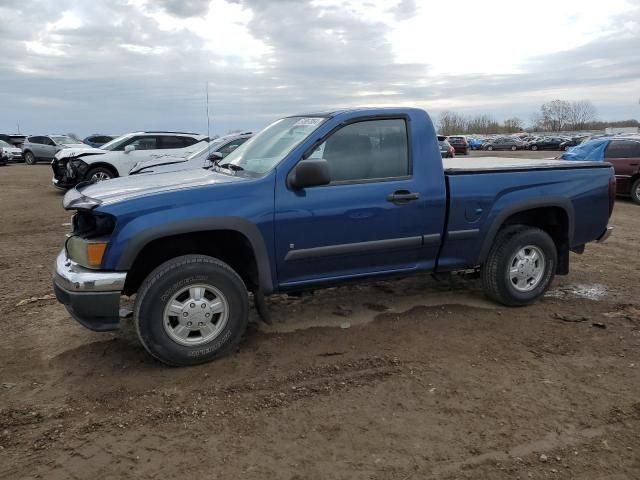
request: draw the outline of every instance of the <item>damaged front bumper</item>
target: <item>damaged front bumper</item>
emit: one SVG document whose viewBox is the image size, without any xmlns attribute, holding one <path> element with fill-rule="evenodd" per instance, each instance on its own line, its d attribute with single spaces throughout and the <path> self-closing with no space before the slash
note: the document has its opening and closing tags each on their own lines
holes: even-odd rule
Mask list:
<svg viewBox="0 0 640 480">
<path fill-rule="evenodd" d="M 51 164 L 53 171 L 53 175 L 52 182 L 53 186 L 59 189 L 66 190 L 72 188 L 80 182 L 84 180 L 85 175 L 89 168 L 88 164 L 80 159 L 68 158 L 55 158 Z"/>
<path fill-rule="evenodd" d="M 120 308 L 120 297 L 126 278 L 126 272 L 106 272 L 87 269 L 68 259 L 64 248 L 57 257 L 54 265 L 53 282 L 54 290 L 57 300 L 64 305 L 72 317 L 85 327 L 95 331 L 106 331 L 118 329 L 120 320 L 119 312 Z"/>
</svg>

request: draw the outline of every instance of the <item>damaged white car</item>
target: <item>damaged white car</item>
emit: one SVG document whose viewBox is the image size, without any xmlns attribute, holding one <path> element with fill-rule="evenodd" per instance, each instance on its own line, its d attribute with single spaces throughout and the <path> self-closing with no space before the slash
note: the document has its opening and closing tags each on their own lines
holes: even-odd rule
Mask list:
<svg viewBox="0 0 640 480">
<path fill-rule="evenodd" d="M 199 150 L 210 140 L 207 136 L 192 133 L 176 132 L 164 132 L 151 131 L 130 133 L 119 137 L 99 148 L 70 148 L 62 150 L 56 154 L 51 164 L 53 171 L 53 185 L 58 188 L 66 190 L 83 181 L 90 181 L 95 182 L 128 175 L 133 166 L 140 162 L 151 160 L 169 155 L 186 157 Z"/>
</svg>

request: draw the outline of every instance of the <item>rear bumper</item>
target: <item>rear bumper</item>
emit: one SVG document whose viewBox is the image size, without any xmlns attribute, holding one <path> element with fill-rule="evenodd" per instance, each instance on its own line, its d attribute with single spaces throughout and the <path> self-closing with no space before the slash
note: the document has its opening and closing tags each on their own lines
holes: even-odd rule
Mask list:
<svg viewBox="0 0 640 480">
<path fill-rule="evenodd" d="M 80 266 L 67 258 L 64 249 L 56 259 L 53 276 L 53 285 L 55 294 L 58 301 L 65 306 L 70 315 L 85 327 L 95 331 L 106 331 L 118 329 L 120 320 L 119 314 L 120 298 L 126 277 L 126 272 L 106 272 L 90 270 Z"/>
<path fill-rule="evenodd" d="M 597 243 L 604 243 L 611 235 L 613 231 L 613 227 L 611 226 L 607 226 L 605 230 L 601 235 L 601 236 L 596 239 Z"/>
</svg>

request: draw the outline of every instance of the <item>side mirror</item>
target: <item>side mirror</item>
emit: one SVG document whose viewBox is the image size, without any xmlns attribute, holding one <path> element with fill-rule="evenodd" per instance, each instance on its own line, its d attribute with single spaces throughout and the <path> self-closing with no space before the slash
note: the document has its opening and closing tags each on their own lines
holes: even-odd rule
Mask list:
<svg viewBox="0 0 640 480">
<path fill-rule="evenodd" d="M 135 150 L 135 146 L 133 145 L 127 145 L 126 147 L 125 145 L 124 151 L 125 153 L 129 153 Z"/>
<path fill-rule="evenodd" d="M 219 152 L 212 152 L 208 155 L 207 159 L 213 163 L 216 163 L 224 158 L 223 154 Z"/>
<path fill-rule="evenodd" d="M 294 189 L 300 189 L 315 186 L 327 185 L 331 181 L 328 162 L 323 159 L 314 159 L 312 160 L 303 160 L 299 162 L 289 175 L 288 180 L 289 186 Z"/>
</svg>

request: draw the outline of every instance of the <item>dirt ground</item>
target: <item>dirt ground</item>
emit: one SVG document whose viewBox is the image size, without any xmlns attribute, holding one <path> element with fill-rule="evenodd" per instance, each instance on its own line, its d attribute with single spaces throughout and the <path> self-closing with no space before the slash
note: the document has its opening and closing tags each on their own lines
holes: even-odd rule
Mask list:
<svg viewBox="0 0 640 480">
<path fill-rule="evenodd" d="M 547 298 L 532 307 L 511 310 L 484 300 L 477 281 L 460 277 L 438 282 L 428 276 L 325 290 L 299 298 L 280 296 L 268 300 L 276 324 L 252 323 L 236 354 L 197 368 L 167 368 L 147 356 L 129 325 L 117 333 L 93 333 L 78 325 L 52 297 L 50 268 L 68 230 L 69 214 L 61 208 L 62 196 L 51 187 L 49 165 L 0 167 L 0 322 L 0 478 L 93 479 L 139 478 L 276 479 L 640 479 L 640 254 L 640 208 L 620 198 L 612 220 L 617 229 L 607 244 L 588 246 L 584 256 L 572 255 L 572 274 L 557 278 Z"/>
</svg>

